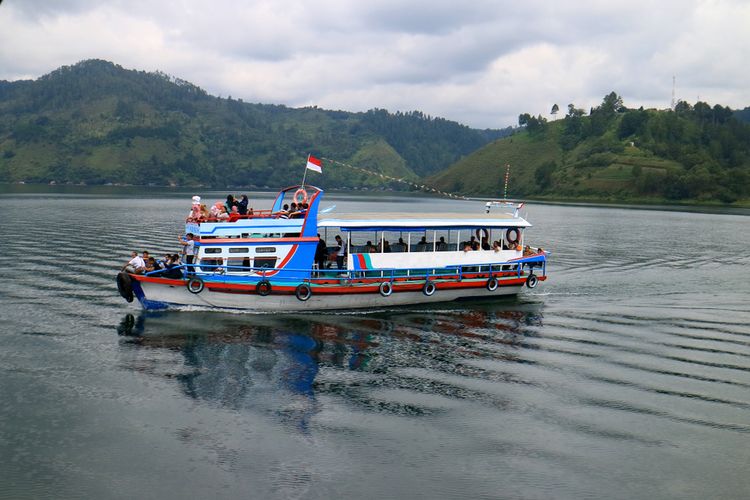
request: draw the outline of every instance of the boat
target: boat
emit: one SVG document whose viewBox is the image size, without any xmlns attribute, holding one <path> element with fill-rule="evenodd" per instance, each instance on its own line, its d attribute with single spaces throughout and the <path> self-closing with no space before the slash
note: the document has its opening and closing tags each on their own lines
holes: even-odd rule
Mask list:
<svg viewBox="0 0 750 500">
<path fill-rule="evenodd" d="M 319 210 L 325 191 L 314 186 L 301 184 L 281 189 L 269 210 L 249 209 L 248 214 L 225 219 L 189 217 L 184 232 L 195 234 L 196 246 L 195 262 L 166 272 L 162 270 L 141 274 L 123 271 L 117 275 L 118 290 L 128 302 L 137 299 L 146 310 L 188 306 L 268 312 L 372 309 L 518 294 L 524 287 L 533 288 L 546 279 L 547 251 L 527 245 L 525 232 L 532 225 L 519 215 L 520 204 L 489 202 L 477 214 L 455 213 L 368 213 L 336 214 L 334 209 Z M 315 260 L 321 239 L 326 242 L 327 258 Z M 305 208 L 289 215 L 283 205 L 293 203 Z M 341 244 L 333 244 L 333 235 L 341 236 Z"/>
</svg>

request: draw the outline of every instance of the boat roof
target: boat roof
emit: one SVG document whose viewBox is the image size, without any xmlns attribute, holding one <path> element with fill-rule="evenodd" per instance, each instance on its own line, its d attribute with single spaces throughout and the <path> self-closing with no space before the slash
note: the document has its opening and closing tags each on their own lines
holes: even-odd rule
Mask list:
<svg viewBox="0 0 750 500">
<path fill-rule="evenodd" d="M 479 214 L 457 213 L 379 213 L 357 213 L 338 216 L 323 214 L 319 215 L 318 228 L 339 227 L 345 230 L 423 230 L 428 228 L 461 229 L 459 228 L 531 227 L 530 223 L 523 218 L 504 213 Z"/>
</svg>

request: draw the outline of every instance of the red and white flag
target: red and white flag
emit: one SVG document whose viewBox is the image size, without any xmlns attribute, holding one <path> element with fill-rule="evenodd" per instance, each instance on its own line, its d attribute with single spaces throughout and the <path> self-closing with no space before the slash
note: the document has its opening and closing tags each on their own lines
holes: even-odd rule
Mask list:
<svg viewBox="0 0 750 500">
<path fill-rule="evenodd" d="M 306 168 L 314 171 L 320 173 L 322 173 L 322 163 L 320 159 L 316 158 L 311 155 L 308 155 L 307 164 L 306 163 Z"/>
</svg>

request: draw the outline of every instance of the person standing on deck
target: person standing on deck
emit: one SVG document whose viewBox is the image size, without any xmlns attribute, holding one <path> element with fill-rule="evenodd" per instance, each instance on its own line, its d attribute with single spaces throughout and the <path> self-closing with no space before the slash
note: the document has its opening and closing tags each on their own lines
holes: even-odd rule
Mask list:
<svg viewBox="0 0 750 500">
<path fill-rule="evenodd" d="M 335 236 L 336 243 L 337 241 L 338 248 L 336 252 L 336 257 L 337 267 L 339 270 L 344 269 L 344 263 L 346 256 L 346 246 L 342 239 L 340 235 Z"/>
<path fill-rule="evenodd" d="M 317 264 L 319 271 L 325 269 L 327 258 L 327 246 L 325 241 L 321 237 L 319 233 L 318 235 L 319 241 L 318 241 L 315 254 L 315 261 Z"/>
<path fill-rule="evenodd" d="M 180 239 L 180 244 L 184 246 L 184 249 L 186 264 L 191 265 L 194 263 L 195 249 L 195 244 L 194 237 L 193 233 L 187 233 L 184 241 Z M 191 269 L 188 269 L 189 272 Z"/>
</svg>

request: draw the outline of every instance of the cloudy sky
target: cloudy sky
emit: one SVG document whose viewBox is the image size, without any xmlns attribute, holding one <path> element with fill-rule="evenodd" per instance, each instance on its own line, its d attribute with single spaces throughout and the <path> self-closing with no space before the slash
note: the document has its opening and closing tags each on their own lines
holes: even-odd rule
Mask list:
<svg viewBox="0 0 750 500">
<path fill-rule="evenodd" d="M 698 100 L 740 108 L 750 106 L 750 1 L 637 0 L 566 1 L 444 0 L 215 0 L 208 2 L 183 0 L 0 0 L 0 80 L 34 79 L 61 66 L 92 58 L 106 59 L 130 69 L 162 71 L 191 82 L 214 94 L 256 102 L 360 111 L 378 107 L 394 111 L 418 110 L 480 128 L 499 128 L 515 124 L 519 113 L 548 114 L 555 102 L 565 111 L 569 102 L 586 109 L 599 104 L 605 94 L 615 90 L 629 107 L 669 107 L 675 75 L 677 98 L 693 103 Z"/>
</svg>

